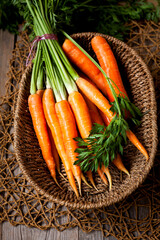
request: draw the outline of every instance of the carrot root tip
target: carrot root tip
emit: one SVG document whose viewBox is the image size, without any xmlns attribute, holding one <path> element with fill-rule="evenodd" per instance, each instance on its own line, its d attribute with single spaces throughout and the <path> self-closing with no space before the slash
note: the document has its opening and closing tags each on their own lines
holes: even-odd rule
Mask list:
<svg viewBox="0 0 160 240">
<path fill-rule="evenodd" d="M 79 186 L 79 191 L 80 197 L 82 195 L 81 188 L 81 178 L 77 178 L 78 188 Z"/>
<path fill-rule="evenodd" d="M 61 190 L 62 188 L 57 181 L 56 177 L 54 176 L 52 176 L 55 182 L 59 187 Z"/>
<path fill-rule="evenodd" d="M 126 173 L 130 178 L 130 174 L 127 169 L 124 169 L 123 172 Z"/>
<path fill-rule="evenodd" d="M 84 182 L 88 187 L 92 188 L 92 187 L 87 181 L 84 175 L 82 174 L 81 173 L 81 177 Z"/>
<path fill-rule="evenodd" d="M 67 180 L 61 172 L 59 172 L 59 174 L 67 183 Z"/>
<path fill-rule="evenodd" d="M 98 190 L 93 180 L 92 184 L 96 191 L 98 191 Z"/>
</svg>

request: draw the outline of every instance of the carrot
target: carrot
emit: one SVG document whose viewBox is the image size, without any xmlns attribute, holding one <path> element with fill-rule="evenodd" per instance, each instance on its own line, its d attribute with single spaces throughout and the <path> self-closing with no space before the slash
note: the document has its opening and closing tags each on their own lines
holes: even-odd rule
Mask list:
<svg viewBox="0 0 160 240">
<path fill-rule="evenodd" d="M 99 69 L 95 65 L 77 46 L 68 39 L 66 39 L 63 44 L 62 47 L 62 48 L 66 55 L 72 63 L 73 63 L 84 73 L 89 77 L 104 94 L 107 95 L 107 92 L 105 82 L 103 76 L 103 75 Z"/>
<path fill-rule="evenodd" d="M 75 92 L 70 93 L 68 99 L 69 102 L 72 108 L 72 110 L 76 119 L 76 121 L 81 137 L 84 138 L 88 137 L 90 130 L 91 132 L 92 127 L 92 123 L 89 112 L 87 105 L 82 96 L 78 91 L 73 91 Z"/>
<path fill-rule="evenodd" d="M 92 122 L 93 125 L 95 123 L 99 124 L 104 125 L 103 119 L 102 118 L 97 107 L 90 101 L 87 97 L 83 96 L 87 104 L 91 118 Z"/>
<path fill-rule="evenodd" d="M 97 123 L 103 125 L 105 124 L 103 123 L 105 123 L 108 127 L 109 123 L 105 121 L 107 117 L 103 112 L 100 113 L 95 105 L 86 97 L 85 98 L 85 99 L 89 108 L 89 110 L 92 109 L 94 109 L 94 113 L 96 114 L 92 115 L 91 114 L 91 119 L 93 123 Z M 128 175 L 130 176 L 130 175 L 128 171 L 125 167 L 123 163 L 119 154 L 118 154 L 116 158 L 113 160 L 113 164 L 120 170 L 124 172 Z M 110 182 L 110 190 L 111 188 L 112 184 L 110 180 L 109 184 Z M 112 178 L 108 175 L 107 177 L 110 179 Z M 107 175 L 108 173 L 106 169 Z M 104 121 L 103 120 L 104 117 Z"/>
<path fill-rule="evenodd" d="M 52 153 L 55 160 L 57 170 L 60 175 L 60 165 L 58 152 L 56 147 L 54 139 L 52 135 L 52 133 L 49 127 L 48 128 L 48 132 L 52 148 Z"/>
<path fill-rule="evenodd" d="M 47 125 L 44 114 L 41 98 L 38 94 L 31 94 L 28 99 L 29 110 L 31 115 L 32 120 L 34 129 L 40 146 L 44 160 L 45 160 L 51 175 L 57 184 L 58 184 L 56 178 L 56 172 L 55 168 L 56 166 L 55 161 L 52 155 L 51 146 L 51 145 L 47 129 Z"/>
<path fill-rule="evenodd" d="M 138 149 L 140 150 L 142 154 L 146 157 L 146 160 L 150 159 L 149 158 L 148 154 L 144 147 L 143 146 L 139 141 L 135 135 L 130 129 L 128 132 L 127 130 L 127 136 L 129 140 L 133 143 L 134 143 L 134 144 L 137 148 Z"/>
<path fill-rule="evenodd" d="M 123 84 L 116 59 L 112 51 L 110 46 L 107 42 L 106 39 L 100 36 L 96 36 L 92 38 L 91 43 L 93 49 L 102 68 L 110 79 L 112 80 L 111 83 L 117 95 L 119 95 L 120 91 L 125 94 L 122 95 L 124 96 L 128 96 Z M 104 81 L 106 85 L 107 92 L 107 96 L 110 101 L 114 101 L 114 97 L 107 81 L 104 76 Z M 117 84 L 117 88 L 116 86 Z"/>
<path fill-rule="evenodd" d="M 68 100 L 72 108 L 73 113 L 74 111 L 74 116 L 75 116 L 78 127 L 81 137 L 85 139 L 86 138 L 88 137 L 92 128 L 92 123 L 91 118 L 90 116 L 88 107 L 83 97 L 78 91 L 75 91 L 71 93 L 70 92 Z M 87 174 L 87 175 L 91 182 L 94 187 L 95 187 L 95 185 L 93 179 L 91 175 L 91 174 L 90 170 Z M 99 167 L 97 171 L 100 176 L 101 178 L 102 176 L 102 180 L 108 183 L 107 180 L 104 180 L 105 176 L 104 177 L 102 173 L 101 175 L 101 169 L 100 171 Z"/>
<path fill-rule="evenodd" d="M 40 89 L 36 91 L 36 94 L 40 95 L 41 99 L 42 99 L 42 98 L 44 91 L 43 89 Z"/>
<path fill-rule="evenodd" d="M 111 175 L 108 168 L 107 166 L 106 168 L 103 164 L 101 170 L 105 173 L 108 179 L 109 183 L 109 190 L 113 189 L 112 188 L 112 180 Z"/>
<path fill-rule="evenodd" d="M 88 178 L 95 189 L 98 190 L 96 187 L 93 177 L 92 171 L 90 170 L 86 172 Z"/>
<path fill-rule="evenodd" d="M 108 101 L 98 89 L 92 84 L 86 80 L 82 78 L 78 78 L 76 81 L 77 84 L 80 89 L 90 100 L 91 101 L 107 116 L 110 122 L 113 120 L 114 114 L 110 111 L 111 106 Z M 129 131 L 126 131 L 127 136 L 132 143 L 137 147 L 146 158 L 148 160 L 149 157 L 147 151 L 139 141 L 135 135 L 130 131 L 132 130 L 127 130 Z"/>
<path fill-rule="evenodd" d="M 89 134 L 90 131 L 92 127 L 92 123 L 90 117 L 89 111 L 87 106 L 82 96 L 78 91 L 75 91 L 71 93 L 70 92 L 68 100 L 71 106 L 73 112 L 76 119 L 76 121 L 80 134 L 82 138 L 86 138 Z M 87 175 L 90 181 L 95 188 L 95 184 L 93 179 L 92 172 L 89 171 L 88 173 L 87 171 Z"/>
<path fill-rule="evenodd" d="M 101 169 L 103 168 L 98 167 L 97 171 L 103 182 L 107 185 L 108 185 L 108 182 L 105 176 L 105 172 Z"/>
<path fill-rule="evenodd" d="M 92 124 L 97 123 L 103 125 L 104 125 L 103 119 L 102 118 L 97 107 L 96 108 L 95 104 L 91 103 L 93 102 L 91 101 L 81 92 L 82 95 L 88 107 L 92 122 Z M 83 78 L 89 82 L 93 85 L 96 86 L 88 77 L 81 72 L 78 73 L 81 78 Z"/>
<path fill-rule="evenodd" d="M 56 164 L 56 167 L 59 174 L 60 172 L 60 166 L 59 157 L 55 144 L 51 131 L 49 127 L 47 128 L 48 130 L 48 132 L 51 144 L 52 149 L 52 153 Z M 36 91 L 37 95 L 38 93 L 41 98 L 42 99 L 44 91 L 44 89 L 40 89 Z"/>
<path fill-rule="evenodd" d="M 128 171 L 125 167 L 123 163 L 119 154 L 118 153 L 116 157 L 113 161 L 113 164 L 120 170 L 127 174 L 129 177 L 130 175 Z"/>
<path fill-rule="evenodd" d="M 81 194 L 81 170 L 79 166 L 75 165 L 74 164 L 74 163 L 77 159 L 78 152 L 77 154 L 75 151 L 78 146 L 77 143 L 74 139 L 75 138 L 79 135 L 78 134 L 76 127 L 75 119 L 70 107 L 70 106 L 67 100 L 63 100 L 56 103 L 55 106 L 56 111 L 59 121 L 62 131 L 63 140 L 64 142 L 67 155 L 69 158 L 72 165 L 72 170 L 77 181 L 79 188 Z"/>
<path fill-rule="evenodd" d="M 106 126 L 108 126 L 110 122 L 110 119 L 106 116 L 108 115 L 105 115 L 101 110 L 99 111 L 102 118 Z"/>
<path fill-rule="evenodd" d="M 65 168 L 65 169 L 69 182 L 77 197 L 79 197 L 79 193 L 78 193 L 75 181 L 72 170 L 71 171 L 71 166 L 67 156 L 63 139 L 62 132 L 58 118 L 56 114 L 55 107 L 55 103 L 52 89 L 46 89 L 44 92 L 42 101 L 43 103 L 43 107 L 45 116 L 49 127 L 50 127 L 55 143 L 57 150 Z"/>
<path fill-rule="evenodd" d="M 83 78 L 82 79 L 81 77 L 76 80 L 76 83 L 79 88 L 87 98 L 97 106 L 100 110 L 106 114 L 110 121 L 113 119 L 114 115 L 110 110 L 111 106 L 108 101 L 95 86 Z"/>
<path fill-rule="evenodd" d="M 129 177 L 130 175 L 128 171 L 125 167 L 123 163 L 119 154 L 117 154 L 117 156 L 113 161 L 114 165 L 120 170 L 127 174 Z M 106 126 L 108 126 L 110 122 L 109 118 L 101 111 L 100 110 L 100 115 L 101 115 Z"/>
</svg>

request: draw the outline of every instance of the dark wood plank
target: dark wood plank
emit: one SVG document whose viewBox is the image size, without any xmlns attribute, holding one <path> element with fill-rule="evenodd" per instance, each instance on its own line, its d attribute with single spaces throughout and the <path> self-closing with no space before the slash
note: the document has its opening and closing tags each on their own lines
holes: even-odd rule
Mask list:
<svg viewBox="0 0 160 240">
<path fill-rule="evenodd" d="M 7 73 L 9 69 L 9 59 L 11 58 L 13 47 L 14 49 L 14 35 L 9 33 L 8 31 L 4 31 L 0 30 L 0 97 L 2 97 L 5 93 L 5 85 L 7 78 Z M 3 236 L 3 224 L 0 224 L 0 240 L 2 240 Z"/>
<path fill-rule="evenodd" d="M 9 61 L 12 55 L 12 51 L 14 47 L 14 35 L 9 33 L 8 31 L 4 31 L 0 30 L 0 96 L 3 96 L 5 93 L 5 85 L 7 78 L 7 73 L 9 69 Z"/>
<path fill-rule="evenodd" d="M 44 240 L 48 239 L 47 235 L 47 231 L 43 231 L 35 228 L 30 228 L 23 225 L 13 226 L 8 222 L 4 222 L 2 225 L 2 240 Z"/>
<path fill-rule="evenodd" d="M 63 232 L 60 232 L 55 229 L 51 229 L 47 231 L 46 238 L 48 240 L 73 240 L 71 239 L 76 240 L 78 240 L 78 227 L 74 227 L 76 228 L 64 230 Z"/>
<path fill-rule="evenodd" d="M 79 231 L 79 238 L 77 239 L 81 240 L 85 240 L 83 239 L 88 240 L 103 240 L 103 235 L 101 231 L 94 231 L 90 233 L 87 233 L 83 232 L 80 228 Z"/>
<path fill-rule="evenodd" d="M 70 239 L 78 240 L 79 239 L 78 236 L 78 227 L 76 227 L 72 229 L 68 229 L 60 233 L 60 238 L 58 239 L 63 240 L 72 240 Z"/>
</svg>

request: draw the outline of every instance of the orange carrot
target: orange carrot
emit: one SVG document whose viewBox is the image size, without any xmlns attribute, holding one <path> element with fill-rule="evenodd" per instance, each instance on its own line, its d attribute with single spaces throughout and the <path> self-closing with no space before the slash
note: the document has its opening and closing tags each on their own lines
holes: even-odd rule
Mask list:
<svg viewBox="0 0 160 240">
<path fill-rule="evenodd" d="M 46 119 L 49 127 L 50 127 L 55 143 L 57 150 L 65 168 L 65 169 L 69 182 L 77 197 L 79 197 L 79 193 L 78 193 L 75 181 L 72 170 L 71 171 L 71 166 L 67 156 L 63 139 L 62 132 L 58 118 L 56 114 L 55 107 L 55 103 L 52 89 L 46 89 L 44 92 L 42 101 L 43 103 L 43 107 Z"/>
<path fill-rule="evenodd" d="M 108 185 L 108 182 L 105 176 L 105 172 L 101 169 L 103 168 L 98 167 L 97 171 L 103 182 L 107 185 Z"/>
<path fill-rule="evenodd" d="M 75 92 L 70 93 L 68 100 L 72 108 L 73 113 L 74 111 L 74 116 L 75 116 L 78 127 L 81 137 L 85 139 L 86 138 L 88 137 L 92 128 L 92 123 L 91 118 L 90 116 L 88 107 L 83 97 L 78 91 L 73 91 Z M 91 174 L 90 170 L 87 174 L 93 186 L 95 186 L 93 179 L 91 175 Z M 99 167 L 97 171 L 98 173 L 104 182 L 104 180 L 105 176 L 101 176 L 104 174 L 101 174 L 101 169 L 100 171 Z M 105 184 L 107 181 L 108 180 L 105 180 Z"/>
<path fill-rule="evenodd" d="M 75 91 L 71 93 L 70 92 L 68 100 L 72 108 L 72 110 L 76 119 L 76 121 L 81 137 L 84 138 L 88 137 L 89 133 L 90 132 L 92 128 L 92 124 L 89 112 L 87 105 L 82 96 L 78 91 Z"/>
<path fill-rule="evenodd" d="M 125 167 L 123 163 L 119 154 L 118 153 L 116 157 L 113 161 L 114 165 L 120 170 L 127 174 L 129 177 L 130 175 L 128 171 Z"/>
<path fill-rule="evenodd" d="M 108 126 L 110 122 L 110 119 L 106 116 L 108 115 L 105 115 L 101 110 L 99 111 L 102 118 L 106 126 Z"/>
<path fill-rule="evenodd" d="M 112 51 L 110 46 L 107 42 L 106 39 L 100 36 L 96 36 L 92 38 L 91 43 L 93 49 L 102 68 L 110 79 L 112 80 L 111 83 L 117 95 L 119 95 L 120 91 L 125 94 L 123 96 L 127 95 L 127 93 L 124 87 L 116 59 Z M 104 76 L 104 80 L 106 87 L 108 100 L 109 99 L 111 102 L 114 101 L 114 97 L 107 81 Z M 117 88 L 116 86 L 117 84 Z"/>
<path fill-rule="evenodd" d="M 60 166 L 59 157 L 55 144 L 51 131 L 49 127 L 48 128 L 48 132 L 51 144 L 52 149 L 52 153 L 56 164 L 56 167 L 59 174 L 60 172 Z M 41 99 L 42 99 L 44 91 L 43 89 L 40 89 L 35 92 L 40 95 Z"/>
<path fill-rule="evenodd" d="M 55 161 L 53 158 L 51 149 L 51 145 L 47 129 L 47 125 L 44 114 L 41 98 L 38 94 L 31 94 L 28 99 L 29 110 L 31 115 L 32 120 L 34 129 L 40 146 L 44 160 L 45 160 L 52 177 L 55 181 L 57 184 L 56 175 L 55 165 Z"/>
<path fill-rule="evenodd" d="M 54 139 L 52 135 L 52 133 L 49 127 L 48 128 L 48 132 L 51 144 L 52 149 L 52 153 L 55 160 L 56 166 L 58 173 L 60 173 L 60 164 L 58 152 L 56 147 Z"/>
<path fill-rule="evenodd" d="M 112 180 L 111 175 L 108 168 L 107 166 L 106 168 L 103 164 L 101 170 L 105 173 L 108 179 L 109 183 L 109 190 L 113 189 L 112 188 Z"/>
<path fill-rule="evenodd" d="M 106 123 L 106 117 L 108 121 L 108 118 L 107 117 L 102 111 L 100 115 L 100 113 L 95 105 L 89 100 L 89 105 L 88 103 L 88 99 L 86 96 L 85 99 L 89 108 L 90 111 L 90 108 L 95 110 L 94 111 L 95 115 L 91 115 L 91 119 L 93 123 L 97 123 L 102 125 L 106 124 L 107 127 L 109 124 L 109 122 Z M 124 172 L 128 175 L 130 175 L 126 168 L 125 167 L 123 163 L 119 154 L 117 154 L 117 157 L 113 160 L 113 164 L 120 170 Z M 112 184 L 113 183 L 109 182 L 110 184 L 110 189 L 112 185 Z M 108 178 L 110 179 L 112 178 L 108 175 Z M 106 173 L 108 174 L 108 171 L 106 169 Z M 104 122 L 103 119 L 101 118 L 104 118 Z M 102 113 L 102 117 L 101 116 Z M 96 114 L 96 118 L 95 116 Z"/>
<path fill-rule="evenodd" d="M 69 158 L 71 162 L 72 166 L 72 170 L 79 186 L 80 194 L 81 192 L 81 170 L 79 166 L 73 164 L 77 160 L 77 157 L 78 153 L 75 152 L 76 148 L 78 148 L 78 145 L 74 138 L 78 137 L 78 133 L 76 127 L 75 119 L 68 102 L 69 101 L 63 100 L 56 103 L 55 106 L 56 111 L 59 121 L 62 131 L 63 140 L 64 142 L 67 155 Z"/>
<path fill-rule="evenodd" d="M 92 122 L 92 124 L 97 123 L 103 125 L 104 125 L 104 123 L 101 115 L 100 114 L 98 109 L 92 101 L 91 101 L 81 92 L 82 95 L 88 107 Z M 96 86 L 88 77 L 81 72 L 78 73 L 81 78 L 83 78 L 89 82 L 93 85 Z"/>
<path fill-rule="evenodd" d="M 120 170 L 124 172 L 129 176 L 130 176 L 129 172 L 128 171 L 125 167 L 123 163 L 119 154 L 118 153 L 116 157 L 113 161 L 114 165 Z M 100 115 L 101 115 L 106 126 L 108 126 L 110 122 L 109 118 L 101 111 L 100 110 Z"/>
<path fill-rule="evenodd" d="M 127 130 L 127 136 L 129 140 L 133 143 L 134 143 L 134 144 L 137 148 L 138 149 L 140 150 L 142 154 L 146 157 L 146 160 L 150 159 L 149 158 L 148 154 L 146 150 L 143 146 L 139 141 L 135 135 L 130 129 L 128 132 Z"/>
<path fill-rule="evenodd" d="M 105 84 L 103 75 L 99 69 L 95 65 L 83 52 L 68 39 L 66 39 L 63 44 L 62 47 L 62 48 L 66 55 L 72 63 L 73 63 L 84 73 L 89 77 L 104 94 L 107 95 L 106 85 Z"/>
<path fill-rule="evenodd" d="M 36 91 L 36 92 L 39 96 L 40 94 L 41 100 L 44 92 L 44 90 L 43 89 L 40 89 Z"/>
<path fill-rule="evenodd" d="M 82 79 L 81 77 L 77 79 L 76 83 L 79 88 L 87 98 L 97 106 L 100 110 L 106 114 L 110 121 L 113 119 L 114 115 L 111 110 L 110 111 L 111 106 L 108 101 L 95 86 L 83 78 Z"/>
<path fill-rule="evenodd" d="M 76 82 L 81 91 L 100 109 L 108 118 L 110 122 L 111 122 L 114 116 L 114 114 L 110 111 L 111 106 L 108 101 L 98 89 L 92 84 L 86 80 L 82 78 L 78 78 Z M 125 133 L 127 133 L 127 136 L 132 143 L 137 147 L 146 158 L 148 160 L 149 157 L 147 151 L 139 141 L 135 135 L 130 131 L 132 130 L 129 130 Z"/>
<path fill-rule="evenodd" d="M 87 106 L 82 96 L 78 91 L 75 91 L 71 93 L 70 92 L 68 100 L 71 106 L 73 112 L 76 119 L 76 121 L 80 134 L 82 138 L 86 138 L 86 136 L 88 136 L 90 131 L 92 127 L 92 123 L 90 117 L 89 111 Z M 95 184 L 93 179 L 92 172 L 88 171 L 90 172 L 87 172 L 87 175 L 90 181 L 95 188 Z"/>
<path fill-rule="evenodd" d="M 102 118 L 97 107 L 90 101 L 87 97 L 83 96 L 85 100 L 85 101 L 87 104 L 91 118 L 93 124 L 95 123 L 99 124 L 104 125 L 103 119 Z"/>
</svg>

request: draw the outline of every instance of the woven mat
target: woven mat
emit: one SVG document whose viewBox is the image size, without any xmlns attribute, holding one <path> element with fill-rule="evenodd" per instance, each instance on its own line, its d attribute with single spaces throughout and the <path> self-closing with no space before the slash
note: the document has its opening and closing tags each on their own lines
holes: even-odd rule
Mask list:
<svg viewBox="0 0 160 240">
<path fill-rule="evenodd" d="M 0 169 L 0 222 L 8 221 L 13 225 L 23 224 L 27 226 L 34 227 L 45 230 L 51 228 L 55 228 L 60 231 L 78 226 L 85 232 L 90 232 L 95 230 L 99 230 L 103 232 L 104 236 L 113 236 L 119 239 L 159 239 L 160 233 L 159 222 L 160 224 L 160 151 L 157 152 L 154 166 L 144 183 L 131 195 L 126 199 L 110 207 L 93 210 L 73 210 L 59 205 L 49 201 L 38 193 L 34 189 L 26 180 L 21 171 L 15 158 L 13 147 L 13 126 L 16 101 L 18 92 L 19 82 L 25 69 L 25 60 L 29 50 L 29 41 L 26 33 L 22 31 L 21 37 L 14 50 L 10 62 L 10 68 L 8 74 L 8 80 L 6 84 L 6 95 L 1 99 L 0 112 L 0 152 L 1 156 Z M 145 22 L 141 23 L 133 22 L 131 24 L 132 28 L 129 39 L 125 41 L 138 52 L 148 66 L 153 76 L 156 90 L 156 94 L 158 105 L 160 101 L 160 50 L 160 24 L 156 24 L 152 22 Z M 158 117 L 160 112 L 159 110 Z"/>
</svg>

